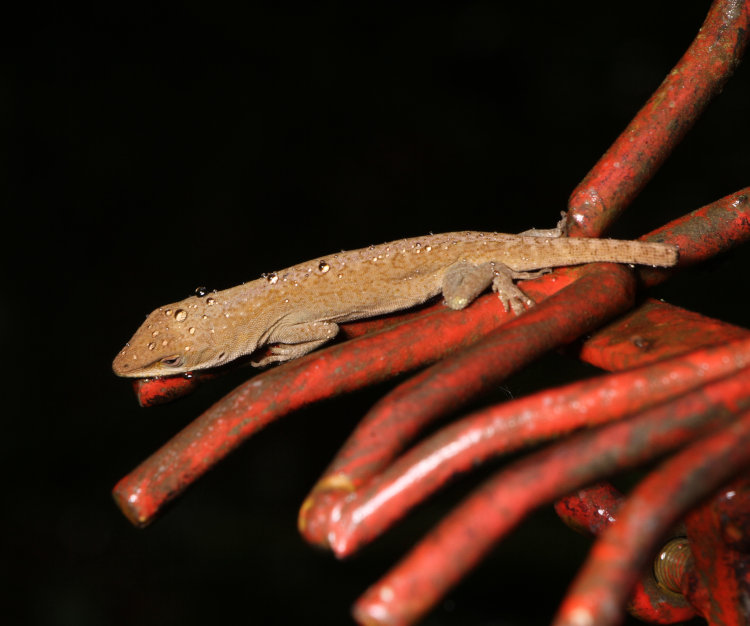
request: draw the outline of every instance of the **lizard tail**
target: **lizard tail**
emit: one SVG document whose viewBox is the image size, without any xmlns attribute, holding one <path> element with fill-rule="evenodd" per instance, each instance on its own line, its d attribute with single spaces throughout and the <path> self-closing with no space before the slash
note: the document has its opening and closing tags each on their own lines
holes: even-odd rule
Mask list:
<svg viewBox="0 0 750 626">
<path fill-rule="evenodd" d="M 598 239 L 595 247 L 591 246 L 591 239 L 583 238 L 560 238 L 551 240 L 548 244 L 555 249 L 556 266 L 580 264 L 600 261 L 666 267 L 674 266 L 678 260 L 678 249 L 676 245 L 662 243 L 618 240 L 612 239 Z"/>
</svg>

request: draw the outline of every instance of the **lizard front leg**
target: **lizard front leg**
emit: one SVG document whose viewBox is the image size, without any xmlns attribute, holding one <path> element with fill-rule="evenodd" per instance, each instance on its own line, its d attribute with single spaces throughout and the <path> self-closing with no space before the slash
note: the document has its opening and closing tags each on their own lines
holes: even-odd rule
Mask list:
<svg viewBox="0 0 750 626">
<path fill-rule="evenodd" d="M 303 356 L 332 339 L 338 333 L 339 327 L 336 323 L 321 321 L 323 322 L 308 322 L 284 326 L 276 330 L 269 339 L 269 343 L 279 343 L 270 347 L 271 354 L 257 361 L 252 362 L 252 366 L 259 367 L 275 362 L 282 362 Z"/>
</svg>

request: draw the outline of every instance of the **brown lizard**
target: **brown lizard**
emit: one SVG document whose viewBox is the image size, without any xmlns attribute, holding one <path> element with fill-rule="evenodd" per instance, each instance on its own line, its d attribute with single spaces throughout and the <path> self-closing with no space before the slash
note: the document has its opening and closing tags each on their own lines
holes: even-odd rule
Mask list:
<svg viewBox="0 0 750 626">
<path fill-rule="evenodd" d="M 338 333 L 338 323 L 384 314 L 418 305 L 442 292 L 448 308 L 463 309 L 491 284 L 505 308 L 519 314 L 534 302 L 511 281 L 538 277 L 552 268 L 594 262 L 613 262 L 672 267 L 677 261 L 677 247 L 669 244 L 587 238 L 566 238 L 564 217 L 555 229 L 526 231 L 518 235 L 466 231 L 405 239 L 357 250 L 326 255 L 226 290 L 196 295 L 154 310 L 112 362 L 115 374 L 128 377 L 166 376 L 221 365 L 272 343 L 271 354 L 252 365 L 259 366 L 300 357 L 332 339 Z"/>
</svg>

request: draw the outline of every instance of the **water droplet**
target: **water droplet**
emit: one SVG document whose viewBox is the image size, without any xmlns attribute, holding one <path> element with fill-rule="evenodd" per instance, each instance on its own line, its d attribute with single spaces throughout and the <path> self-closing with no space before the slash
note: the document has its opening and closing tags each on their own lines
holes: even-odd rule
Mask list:
<svg viewBox="0 0 750 626">
<path fill-rule="evenodd" d="M 372 260 L 374 262 L 375 262 L 379 259 L 377 257 L 373 257 Z"/>
<path fill-rule="evenodd" d="M 159 330 L 155 330 L 152 332 L 152 336 L 154 337 L 158 336 L 160 331 Z"/>
<path fill-rule="evenodd" d="M 208 292 L 208 288 L 204 286 L 200 286 L 195 289 L 194 294 L 198 297 L 204 297 Z"/>
<path fill-rule="evenodd" d="M 162 342 L 162 346 L 166 346 L 168 344 L 168 340 L 166 339 L 165 338 Z"/>
<path fill-rule="evenodd" d="M 230 317 L 230 313 L 228 312 L 226 313 L 225 314 L 225 318 L 229 318 Z"/>
<path fill-rule="evenodd" d="M 427 247 L 426 245 L 425 251 L 429 252 L 430 251 L 432 250 L 432 247 L 428 245 Z"/>
<path fill-rule="evenodd" d="M 288 298 L 284 300 L 285 303 L 289 303 L 289 299 Z"/>
<path fill-rule="evenodd" d="M 173 309 L 166 309 L 164 312 L 165 315 L 167 316 L 171 316 L 173 311 L 171 310 Z"/>
<path fill-rule="evenodd" d="M 272 272 L 268 274 L 263 274 L 262 277 L 266 279 L 270 284 L 276 284 L 278 281 L 278 276 L 276 272 Z"/>
<path fill-rule="evenodd" d="M 341 273 L 340 274 L 339 272 L 338 277 L 340 280 L 343 276 L 343 274 Z"/>
<path fill-rule="evenodd" d="M 206 301 L 207 305 L 211 306 L 215 304 L 215 299 L 211 297 L 208 297 Z"/>
<path fill-rule="evenodd" d="M 203 316 L 202 314 L 202 319 L 204 320 L 208 319 L 208 316 L 204 314 Z"/>
<path fill-rule="evenodd" d="M 175 313 L 175 319 L 177 322 L 181 322 L 185 320 L 187 316 L 187 312 L 186 311 L 182 309 L 178 309 Z"/>
<path fill-rule="evenodd" d="M 190 327 L 188 330 L 189 334 L 191 334 L 191 335 L 195 334 L 196 330 L 194 327 Z"/>
<path fill-rule="evenodd" d="M 421 243 L 420 242 L 416 242 L 415 245 L 416 248 L 420 248 L 421 247 Z"/>
<path fill-rule="evenodd" d="M 154 350 L 155 347 L 155 343 L 154 342 L 150 342 L 147 347 L 148 347 L 149 350 Z"/>
<path fill-rule="evenodd" d="M 191 350 L 191 347 L 190 346 L 186 346 L 184 349 L 186 352 Z"/>
<path fill-rule="evenodd" d="M 318 269 L 321 273 L 326 273 L 330 270 L 330 266 L 325 260 L 321 260 L 319 264 Z"/>
</svg>

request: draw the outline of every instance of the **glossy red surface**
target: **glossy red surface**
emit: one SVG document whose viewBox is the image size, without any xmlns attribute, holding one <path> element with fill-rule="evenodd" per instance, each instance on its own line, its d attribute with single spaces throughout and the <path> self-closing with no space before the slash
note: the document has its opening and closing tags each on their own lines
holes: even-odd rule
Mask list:
<svg viewBox="0 0 750 626">
<path fill-rule="evenodd" d="M 712 5 L 699 33 L 683 56 L 644 106 L 570 196 L 568 205 L 571 213 L 570 232 L 572 236 L 599 236 L 633 200 L 659 168 L 728 80 L 741 60 L 747 42 L 750 8 L 745 0 L 715 0 Z"/>
</svg>

